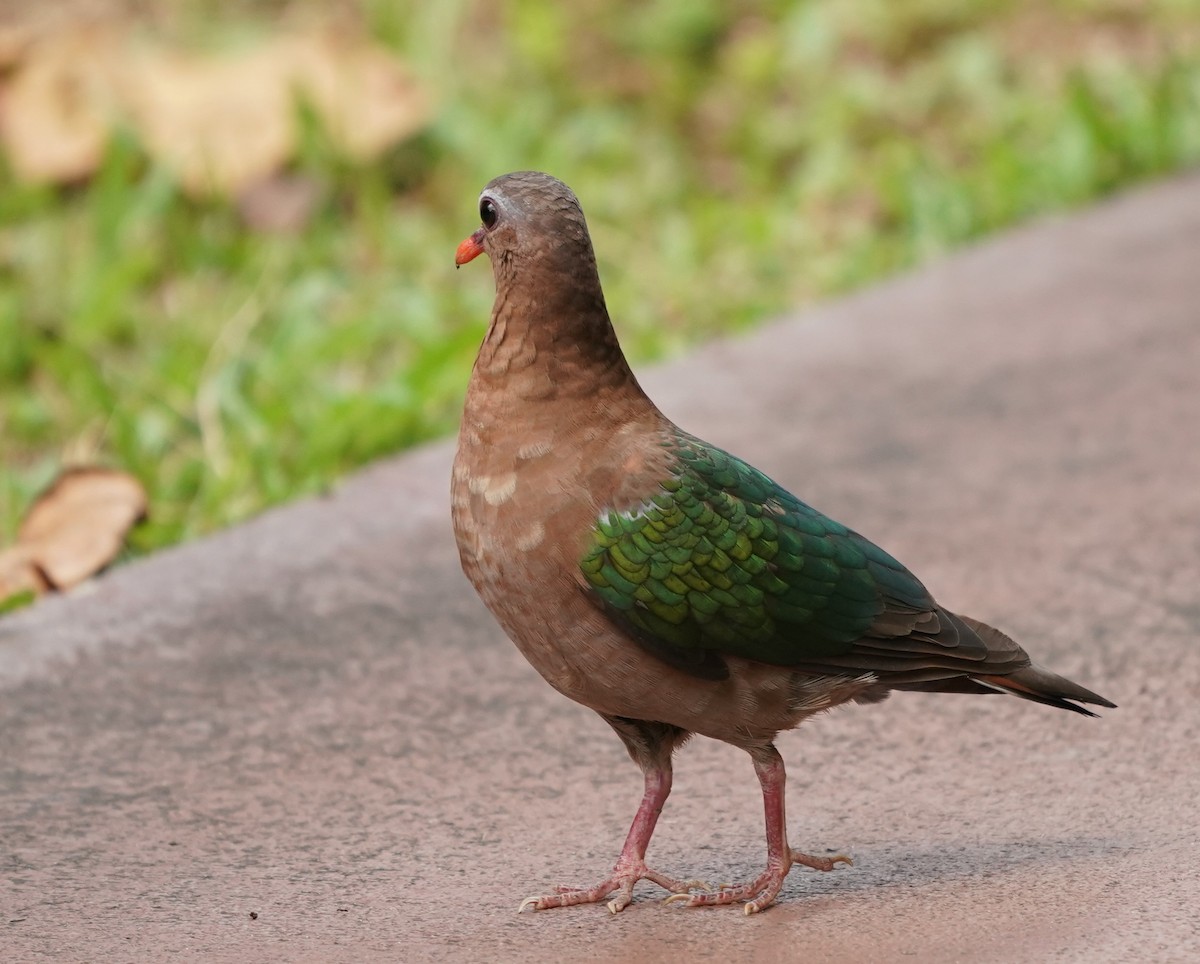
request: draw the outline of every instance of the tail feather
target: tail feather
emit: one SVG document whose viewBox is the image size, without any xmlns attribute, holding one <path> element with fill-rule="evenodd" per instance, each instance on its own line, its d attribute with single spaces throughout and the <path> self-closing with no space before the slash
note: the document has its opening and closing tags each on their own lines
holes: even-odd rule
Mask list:
<svg viewBox="0 0 1200 964">
<path fill-rule="evenodd" d="M 980 683 L 1021 698 L 1094 717 L 1099 715 L 1071 701 L 1093 704 L 1113 709 L 1117 705 L 1068 679 L 1033 664 L 1026 668 L 1004 676 L 981 676 L 976 678 Z"/>
<path fill-rule="evenodd" d="M 1076 703 L 1087 703 L 1115 709 L 1116 704 L 1071 680 L 1031 663 L 1021 669 L 1001 675 L 978 675 L 970 678 L 984 686 L 1022 698 L 1093 717 L 1098 715 Z M 1012 641 L 1000 631 L 977 620 L 960 616 L 963 622 L 981 638 L 991 649 L 993 645 L 1007 649 L 1013 645 Z"/>
</svg>

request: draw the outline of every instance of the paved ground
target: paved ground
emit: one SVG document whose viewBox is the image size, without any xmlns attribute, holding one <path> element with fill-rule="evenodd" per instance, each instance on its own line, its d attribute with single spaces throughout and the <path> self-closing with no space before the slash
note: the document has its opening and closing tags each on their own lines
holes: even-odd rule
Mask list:
<svg viewBox="0 0 1200 964">
<path fill-rule="evenodd" d="M 492 624 L 458 573 L 448 525 L 446 444 L 372 468 L 324 500 L 299 503 L 243 527 L 124 568 L 76 595 L 0 621 L 0 958 L 7 960 L 439 960 L 1186 961 L 1200 956 L 1200 176 L 1149 188 L 1081 215 L 1017 232 L 908 277 L 648 373 L 646 384 L 679 422 L 753 459 L 815 503 L 885 544 L 918 571 L 942 602 L 1007 628 L 1041 659 L 1122 704 L 1095 721 L 999 697 L 900 695 L 882 706 L 845 709 L 780 739 L 790 766 L 790 816 L 796 845 L 847 850 L 857 865 L 828 875 L 795 871 L 779 906 L 758 917 L 661 906 L 652 887 L 618 919 L 598 907 L 516 916 L 519 900 L 558 881 L 591 882 L 611 865 L 641 790 L 639 777 L 603 723 L 546 688 Z M 724 880 L 757 874 L 763 857 L 758 794 L 748 758 L 703 740 L 686 749 L 651 858 L 664 871 Z M 488 284 L 485 270 L 452 283 Z"/>
</svg>

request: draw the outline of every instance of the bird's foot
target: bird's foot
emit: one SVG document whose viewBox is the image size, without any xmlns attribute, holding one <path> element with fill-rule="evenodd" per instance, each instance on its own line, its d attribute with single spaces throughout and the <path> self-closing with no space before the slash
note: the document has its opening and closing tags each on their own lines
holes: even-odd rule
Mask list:
<svg viewBox="0 0 1200 964">
<path fill-rule="evenodd" d="M 600 902 L 616 890 L 616 895 L 606 903 L 610 914 L 617 914 L 631 903 L 634 886 L 641 879 L 649 880 L 679 897 L 692 896 L 692 890 L 714 891 L 713 887 L 704 881 L 692 879 L 678 880 L 648 868 L 642 860 L 628 860 L 621 858 L 610 876 L 595 886 L 588 888 L 561 886 L 555 888 L 555 894 L 529 897 L 520 904 L 518 914 L 529 908 L 537 910 Z"/>
<path fill-rule="evenodd" d="M 793 865 L 798 864 L 825 872 L 833 870 L 839 862 L 852 865 L 851 858 L 841 854 L 831 857 L 817 857 L 792 850 L 788 852 L 788 859 L 769 861 L 767 869 L 755 880 L 746 884 L 737 886 L 722 885 L 718 891 L 698 894 L 677 892 L 666 899 L 665 903 L 679 903 L 689 907 L 725 905 L 744 901 L 744 912 L 748 915 L 758 913 L 772 904 L 781 890 L 784 880 Z"/>
</svg>

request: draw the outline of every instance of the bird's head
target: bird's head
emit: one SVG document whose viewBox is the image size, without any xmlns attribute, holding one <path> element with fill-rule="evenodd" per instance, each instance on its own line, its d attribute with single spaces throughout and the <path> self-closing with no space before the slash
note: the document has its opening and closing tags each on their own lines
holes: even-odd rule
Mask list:
<svg viewBox="0 0 1200 964">
<path fill-rule="evenodd" d="M 525 171 L 501 175 L 487 184 L 479 198 L 481 227 L 458 245 L 455 261 L 459 267 L 485 252 L 490 256 L 498 286 L 527 272 L 563 272 L 578 276 L 580 270 L 595 272 L 595 261 L 585 219 L 577 197 L 567 185 L 551 176 L 540 172 Z"/>
</svg>

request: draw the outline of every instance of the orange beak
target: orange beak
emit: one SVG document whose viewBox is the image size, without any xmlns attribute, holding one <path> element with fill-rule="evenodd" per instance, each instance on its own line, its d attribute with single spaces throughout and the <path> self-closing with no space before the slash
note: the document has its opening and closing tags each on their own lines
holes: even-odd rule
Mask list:
<svg viewBox="0 0 1200 964">
<path fill-rule="evenodd" d="M 456 266 L 462 266 L 484 252 L 483 241 L 486 230 L 482 227 L 460 243 L 456 251 L 455 262 Z"/>
</svg>

